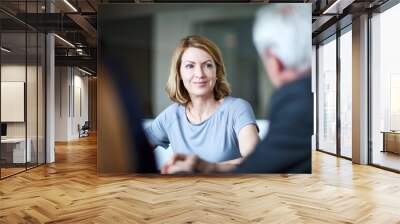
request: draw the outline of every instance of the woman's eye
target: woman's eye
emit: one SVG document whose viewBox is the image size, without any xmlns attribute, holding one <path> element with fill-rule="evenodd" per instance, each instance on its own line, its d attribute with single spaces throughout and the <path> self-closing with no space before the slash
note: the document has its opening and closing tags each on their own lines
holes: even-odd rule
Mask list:
<svg viewBox="0 0 400 224">
<path fill-rule="evenodd" d="M 207 66 L 206 67 L 210 69 L 213 68 L 213 64 L 209 63 L 205 65 Z"/>
<path fill-rule="evenodd" d="M 189 64 L 185 65 L 186 70 L 187 69 L 190 69 L 194 67 L 192 64 Z"/>
</svg>

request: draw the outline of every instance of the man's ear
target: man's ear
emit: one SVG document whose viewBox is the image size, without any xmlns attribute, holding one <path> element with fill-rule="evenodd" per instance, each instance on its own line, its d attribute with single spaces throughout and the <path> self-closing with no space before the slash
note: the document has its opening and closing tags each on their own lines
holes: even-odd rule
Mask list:
<svg viewBox="0 0 400 224">
<path fill-rule="evenodd" d="M 273 75 L 274 79 L 278 78 L 284 69 L 284 66 L 279 58 L 276 57 L 274 53 L 273 54 L 270 50 L 266 50 L 263 55 L 263 58 L 265 69 L 269 75 Z"/>
<path fill-rule="evenodd" d="M 270 68 L 274 74 L 281 74 L 284 69 L 284 66 L 282 62 L 274 53 L 269 50 L 268 49 L 266 53 L 267 57 L 267 62 L 269 66 L 269 70 Z"/>
</svg>

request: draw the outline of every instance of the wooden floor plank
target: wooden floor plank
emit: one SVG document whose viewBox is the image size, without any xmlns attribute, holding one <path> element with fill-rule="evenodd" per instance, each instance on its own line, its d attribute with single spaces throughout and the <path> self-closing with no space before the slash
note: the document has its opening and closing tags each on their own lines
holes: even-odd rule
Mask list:
<svg viewBox="0 0 400 224">
<path fill-rule="evenodd" d="M 319 152 L 313 152 L 313 175 L 279 175 L 199 176 L 181 177 L 154 175 L 98 176 L 96 172 L 96 136 L 80 139 L 81 140 L 56 145 L 56 163 L 42 166 L 0 181 L 0 223 L 212 223 L 400 223 L 400 175 L 369 166 L 356 165 L 347 160 L 338 158 Z"/>
</svg>

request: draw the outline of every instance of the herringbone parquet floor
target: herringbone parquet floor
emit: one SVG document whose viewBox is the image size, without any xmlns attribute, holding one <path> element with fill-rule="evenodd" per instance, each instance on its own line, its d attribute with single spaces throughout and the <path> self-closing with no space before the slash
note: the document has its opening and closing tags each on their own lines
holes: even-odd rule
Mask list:
<svg viewBox="0 0 400 224">
<path fill-rule="evenodd" d="M 211 223 L 374 223 L 400 223 L 400 175 L 368 166 L 351 165 L 351 162 L 318 152 L 313 153 L 313 175 L 259 175 L 180 177 L 142 176 L 138 175 L 126 176 L 97 176 L 96 171 L 96 146 L 95 137 L 91 137 L 67 144 L 58 144 L 56 148 L 56 163 L 40 167 L 0 181 L 0 223 Z"/>
</svg>

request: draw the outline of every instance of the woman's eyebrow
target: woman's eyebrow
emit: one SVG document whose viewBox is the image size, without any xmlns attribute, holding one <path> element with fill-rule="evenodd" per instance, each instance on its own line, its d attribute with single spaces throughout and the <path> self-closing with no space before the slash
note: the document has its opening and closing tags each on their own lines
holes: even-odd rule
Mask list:
<svg viewBox="0 0 400 224">
<path fill-rule="evenodd" d="M 209 59 L 201 63 L 202 64 L 209 62 L 213 62 L 211 61 L 213 60 Z"/>
<path fill-rule="evenodd" d="M 186 62 L 192 63 L 196 63 L 196 62 L 189 60 L 185 60 L 181 62 L 184 63 L 188 63 Z M 212 59 L 208 59 L 205 61 L 200 63 L 203 64 L 208 62 L 212 62 Z"/>
<path fill-rule="evenodd" d="M 186 60 L 184 60 L 183 63 L 187 62 L 192 63 L 196 63 L 194 61 Z"/>
</svg>

